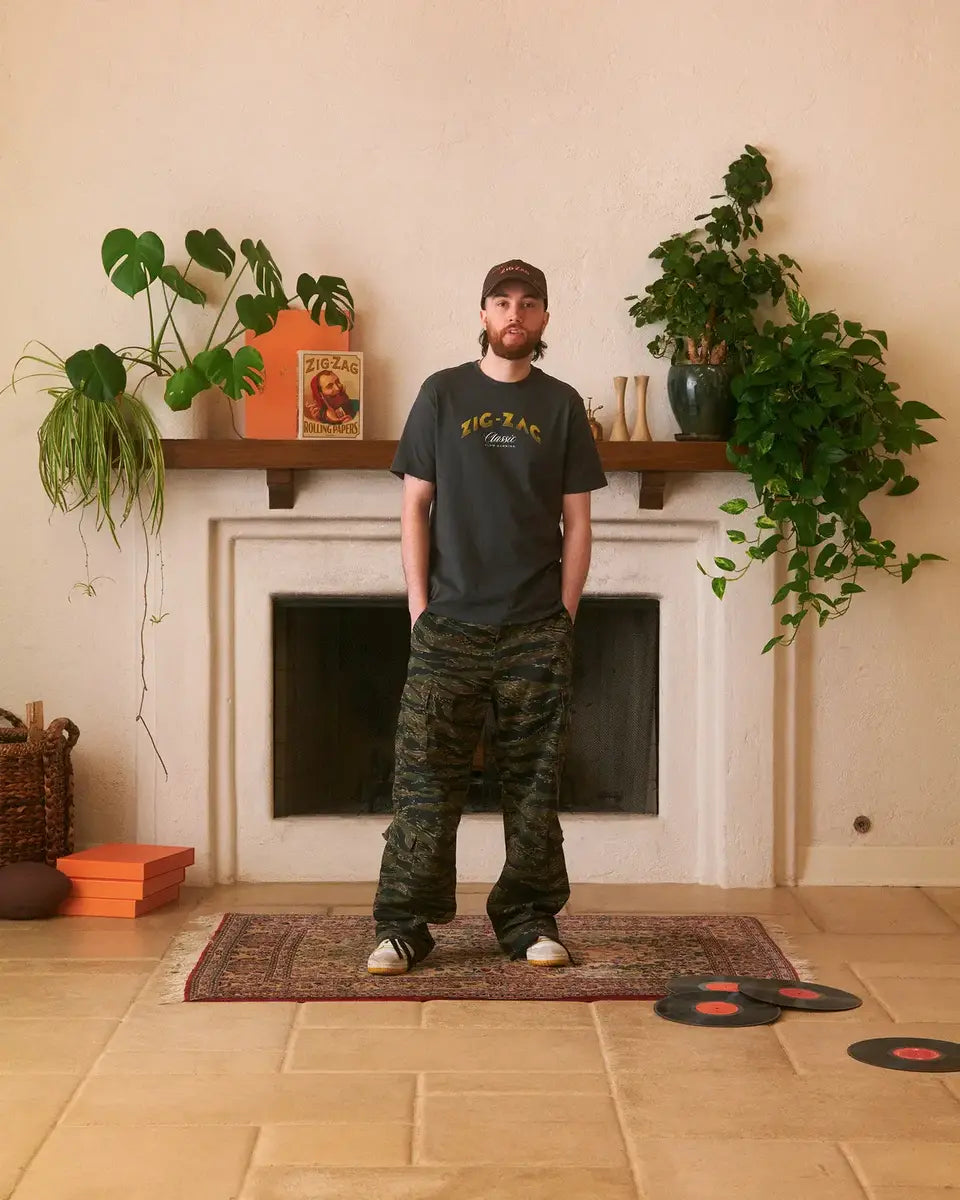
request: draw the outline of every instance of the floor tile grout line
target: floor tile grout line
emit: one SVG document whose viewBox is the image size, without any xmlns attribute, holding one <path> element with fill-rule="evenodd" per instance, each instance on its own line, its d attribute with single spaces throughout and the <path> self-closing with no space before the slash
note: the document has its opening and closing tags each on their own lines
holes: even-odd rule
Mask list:
<svg viewBox="0 0 960 1200">
<path fill-rule="evenodd" d="M 306 1011 L 306 1004 L 297 1004 L 292 1016 L 277 1075 L 281 1076 L 292 1073 L 289 1063 L 297 1033 L 304 1027 L 304 1023 Z"/>
<path fill-rule="evenodd" d="M 822 927 L 815 914 L 811 912 L 803 902 L 802 895 L 803 888 L 798 887 L 791 889 L 791 893 L 804 914 L 814 925 L 819 933 L 827 933 L 826 929 Z"/>
<path fill-rule="evenodd" d="M 849 962 L 845 962 L 841 965 L 846 969 L 856 978 L 866 991 L 871 999 L 882 1009 L 894 1024 L 900 1023 L 891 1009 L 876 992 L 872 988 L 869 981 L 860 974 L 855 968 L 854 964 Z"/>
<path fill-rule="evenodd" d="M 619 1091 L 610 1062 L 599 1017 L 599 1010 L 596 1004 L 590 1002 L 589 1006 L 609 1091 L 630 1173 L 638 1200 L 644 1200 L 645 1193 L 642 1183 L 639 1167 L 631 1150 L 630 1142 L 627 1137 Z"/>
<path fill-rule="evenodd" d="M 239 1188 L 237 1195 L 240 1196 L 246 1191 L 247 1185 L 250 1181 L 250 1177 L 254 1169 L 254 1160 L 261 1141 L 263 1137 L 264 1129 L 263 1125 L 254 1126 L 254 1135 L 251 1140 L 251 1145 L 250 1152 L 241 1177 Z"/>
<path fill-rule="evenodd" d="M 783 1054 L 798 1080 L 806 1078 L 800 1067 L 799 1062 L 791 1054 L 788 1046 L 781 1035 L 778 1027 L 778 1021 L 771 1024 L 770 1029 L 777 1041 Z"/>
<path fill-rule="evenodd" d="M 921 889 L 928 900 L 934 904 L 936 908 L 947 916 L 954 924 L 957 928 L 960 933 L 960 919 L 949 910 L 944 907 L 935 896 L 931 895 L 928 889 L 924 887 Z"/>
<path fill-rule="evenodd" d="M 868 1180 L 864 1177 L 845 1141 L 837 1141 L 836 1146 L 838 1151 L 846 1162 L 857 1184 L 860 1188 L 866 1200 L 873 1200 L 874 1194 Z"/>
<path fill-rule="evenodd" d="M 426 1084 L 424 1071 L 420 1071 L 415 1074 L 414 1089 L 412 1123 L 410 1145 L 410 1166 L 422 1165 L 420 1161 L 422 1156 L 424 1125 L 424 1105 Z"/>
<path fill-rule="evenodd" d="M 52 1133 L 62 1126 L 64 1118 L 84 1084 L 89 1080 L 97 1064 L 107 1051 L 120 1026 L 149 983 L 154 974 L 150 972 L 132 998 L 123 1016 L 116 1020 L 115 1027 L 107 1041 L 89 1065 L 86 1071 L 78 1079 L 76 1085 L 64 1102 L 54 1121 L 49 1126 L 46 1133 L 17 1174 L 11 1194 L 17 1190 L 31 1166 L 47 1144 Z"/>
</svg>

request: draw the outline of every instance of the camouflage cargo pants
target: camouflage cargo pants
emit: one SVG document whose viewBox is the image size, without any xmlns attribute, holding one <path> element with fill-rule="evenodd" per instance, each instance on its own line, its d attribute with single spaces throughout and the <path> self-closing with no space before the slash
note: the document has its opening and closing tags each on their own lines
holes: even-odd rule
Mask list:
<svg viewBox="0 0 960 1200">
<path fill-rule="evenodd" d="M 558 937 L 555 915 L 570 897 L 558 813 L 559 785 L 568 720 L 574 627 L 566 610 L 559 615 L 527 624 L 496 626 L 469 624 L 426 611 L 411 630 L 411 651 L 397 728 L 392 822 L 384 834 L 386 840 L 374 910 L 377 941 L 390 936 L 403 937 L 422 959 L 436 944 L 426 925 L 449 923 L 456 915 L 456 839 L 473 754 L 491 701 L 496 722 L 496 760 L 501 784 L 506 862 L 487 900 L 487 912 L 502 950 L 518 959 L 539 935 Z"/>
</svg>

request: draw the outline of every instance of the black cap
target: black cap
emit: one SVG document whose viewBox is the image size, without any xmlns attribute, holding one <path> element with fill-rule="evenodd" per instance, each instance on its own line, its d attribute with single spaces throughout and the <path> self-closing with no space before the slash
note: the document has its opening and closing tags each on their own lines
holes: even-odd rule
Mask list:
<svg viewBox="0 0 960 1200">
<path fill-rule="evenodd" d="M 542 271 L 520 259 L 514 259 L 494 266 L 489 270 L 484 280 L 481 298 L 481 308 L 490 293 L 500 284 L 512 280 L 528 284 L 535 293 L 541 296 L 546 307 L 547 301 L 547 287 L 545 277 Z"/>
</svg>

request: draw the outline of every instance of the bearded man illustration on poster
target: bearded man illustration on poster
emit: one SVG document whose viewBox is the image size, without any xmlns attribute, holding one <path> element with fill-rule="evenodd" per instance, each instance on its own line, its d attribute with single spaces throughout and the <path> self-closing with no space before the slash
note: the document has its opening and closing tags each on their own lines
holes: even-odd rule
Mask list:
<svg viewBox="0 0 960 1200">
<path fill-rule="evenodd" d="M 301 350 L 299 354 L 300 408 L 300 437 L 305 438 L 331 438 L 341 440 L 358 440 L 362 438 L 362 352 L 322 352 Z"/>
</svg>

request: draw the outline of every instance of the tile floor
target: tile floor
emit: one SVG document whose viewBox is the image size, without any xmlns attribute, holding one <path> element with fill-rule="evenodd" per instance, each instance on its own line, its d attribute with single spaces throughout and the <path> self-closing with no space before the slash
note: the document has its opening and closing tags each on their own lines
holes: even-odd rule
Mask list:
<svg viewBox="0 0 960 1200">
<path fill-rule="evenodd" d="M 286 1003 L 161 1005 L 151 998 L 151 974 L 178 927 L 193 913 L 227 909 L 368 912 L 373 884 L 243 885 L 186 892 L 179 904 L 134 921 L 69 917 L 47 922 L 0 922 L 0 1197 L 21 1200 L 439 1200 L 704 1200 L 735 1195 L 741 1200 L 787 1195 L 824 1200 L 944 1200 L 960 1194 L 960 1074 L 908 1074 L 867 1067 L 845 1055 L 853 1040 L 899 1034 L 960 1040 L 960 889 L 817 888 L 735 891 L 683 886 L 574 885 L 569 912 L 739 912 L 770 916 L 786 927 L 819 981 L 862 994 L 863 1008 L 839 1014 L 785 1013 L 774 1026 L 725 1030 L 694 1029 L 659 1020 L 648 1003 Z M 487 887 L 473 883 L 462 888 L 462 911 L 481 911 Z"/>
</svg>

